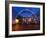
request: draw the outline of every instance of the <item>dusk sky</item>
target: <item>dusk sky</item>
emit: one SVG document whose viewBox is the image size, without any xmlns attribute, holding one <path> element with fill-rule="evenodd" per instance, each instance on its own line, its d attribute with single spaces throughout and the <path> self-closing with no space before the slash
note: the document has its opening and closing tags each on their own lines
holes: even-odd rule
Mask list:
<svg viewBox="0 0 46 38">
<path fill-rule="evenodd" d="M 40 8 L 35 8 L 35 7 L 12 7 L 12 19 L 15 19 L 15 18 L 17 15 L 23 16 L 23 17 L 31 17 L 32 13 L 30 11 L 32 11 L 34 15 L 35 14 L 36 16 L 40 16 Z M 22 13 L 19 13 L 22 10 L 24 11 Z M 25 9 L 28 9 L 28 10 L 25 10 Z M 28 10 L 30 10 L 29 12 Z M 24 10 L 23 10 L 24 9 Z"/>
</svg>

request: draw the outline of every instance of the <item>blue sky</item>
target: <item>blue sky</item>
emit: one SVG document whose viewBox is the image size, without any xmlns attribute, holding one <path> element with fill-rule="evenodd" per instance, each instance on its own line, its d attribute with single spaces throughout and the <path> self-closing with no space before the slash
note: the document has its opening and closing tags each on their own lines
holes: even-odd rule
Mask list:
<svg viewBox="0 0 46 38">
<path fill-rule="evenodd" d="M 40 16 L 40 8 L 30 7 L 12 7 L 12 19 L 16 19 L 15 18 L 18 14 L 21 16 L 26 17 L 31 17 L 32 13 L 31 13 L 28 11 L 24 11 L 21 13 L 19 14 L 19 12 L 24 9 L 27 9 L 33 12 L 33 14 L 37 15 L 35 16 Z"/>
</svg>

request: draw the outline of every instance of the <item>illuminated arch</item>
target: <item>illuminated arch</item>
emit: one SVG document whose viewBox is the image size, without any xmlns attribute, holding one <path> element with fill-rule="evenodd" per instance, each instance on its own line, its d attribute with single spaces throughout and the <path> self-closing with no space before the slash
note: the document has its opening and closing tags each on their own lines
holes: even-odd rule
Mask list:
<svg viewBox="0 0 46 38">
<path fill-rule="evenodd" d="M 30 10 L 28 9 L 24 9 L 22 10 L 18 13 L 16 17 L 22 13 L 24 11 L 29 11 L 31 14 L 36 15 Z"/>
<path fill-rule="evenodd" d="M 36 19 L 37 17 L 31 10 L 27 9 L 24 9 L 20 11 L 16 16 L 16 17 L 22 13 L 24 11 L 29 11 Z"/>
</svg>

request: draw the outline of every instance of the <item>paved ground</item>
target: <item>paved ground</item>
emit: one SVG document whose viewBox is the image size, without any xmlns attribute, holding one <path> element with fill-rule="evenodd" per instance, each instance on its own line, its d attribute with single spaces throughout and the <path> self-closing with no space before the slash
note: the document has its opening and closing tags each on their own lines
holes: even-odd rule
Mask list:
<svg viewBox="0 0 46 38">
<path fill-rule="evenodd" d="M 36 24 L 30 25 L 23 25 L 13 24 L 12 27 L 12 31 L 18 31 L 29 30 L 40 30 L 40 25 L 34 25 Z"/>
</svg>

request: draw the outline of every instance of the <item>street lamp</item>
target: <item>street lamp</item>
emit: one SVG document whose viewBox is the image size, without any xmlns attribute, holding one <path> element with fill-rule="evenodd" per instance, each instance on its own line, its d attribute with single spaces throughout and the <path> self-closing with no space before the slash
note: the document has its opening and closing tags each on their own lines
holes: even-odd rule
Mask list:
<svg viewBox="0 0 46 38">
<path fill-rule="evenodd" d="M 17 19 L 15 19 L 15 23 L 18 23 L 20 21 Z"/>
</svg>

